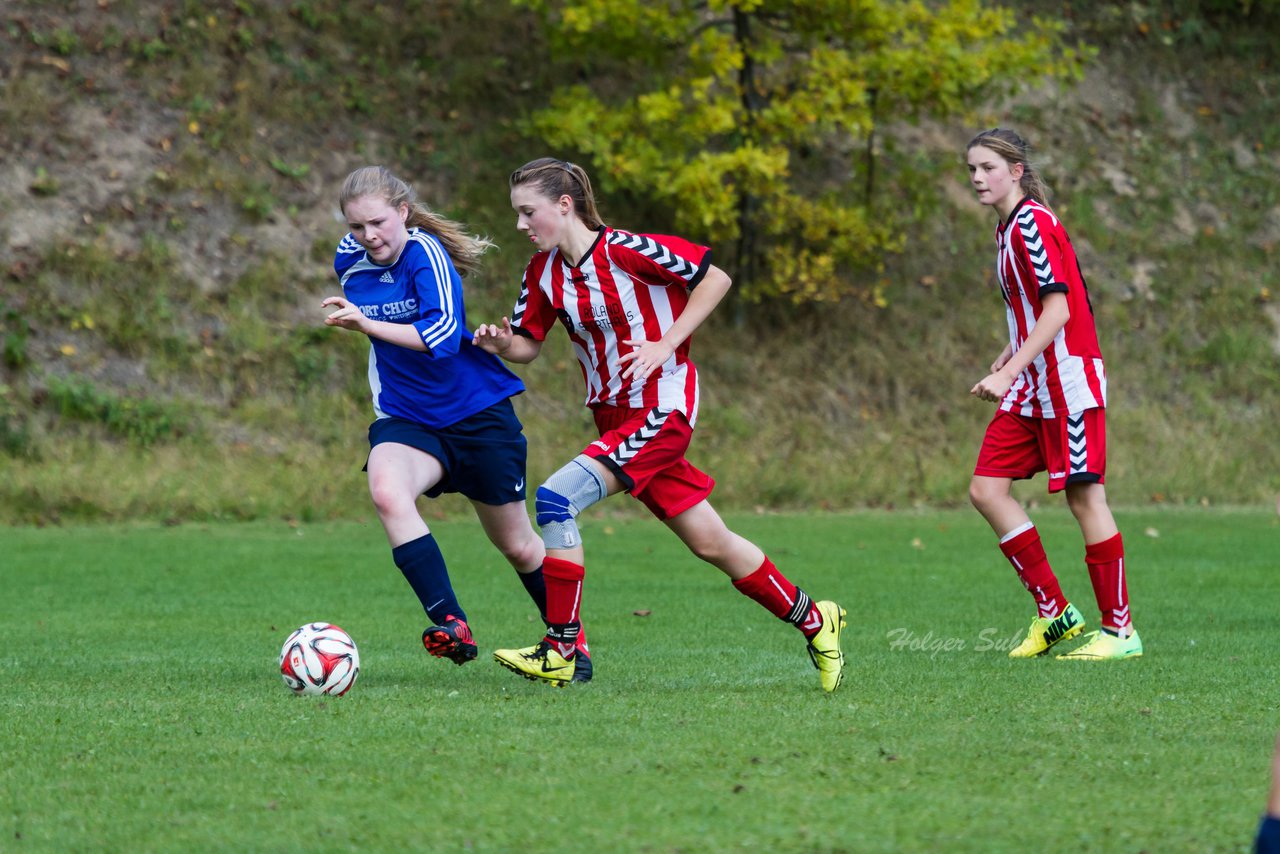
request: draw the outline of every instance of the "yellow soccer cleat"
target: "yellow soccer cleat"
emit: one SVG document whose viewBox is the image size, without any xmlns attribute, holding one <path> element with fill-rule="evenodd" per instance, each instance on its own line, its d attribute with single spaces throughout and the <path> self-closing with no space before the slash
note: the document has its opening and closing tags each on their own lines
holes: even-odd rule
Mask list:
<svg viewBox="0 0 1280 854">
<path fill-rule="evenodd" d="M 819 670 L 823 691 L 832 692 L 841 684 L 844 664 L 844 657 L 840 644 L 841 629 L 847 625 L 845 619 L 846 611 L 833 601 L 819 601 L 816 606 L 823 619 L 822 626 L 816 634 L 808 640 L 807 650 L 813 664 Z"/>
<path fill-rule="evenodd" d="M 1009 658 L 1029 658 L 1044 655 L 1056 644 L 1080 634 L 1085 624 L 1084 618 L 1074 606 L 1068 603 L 1062 612 L 1055 618 L 1036 617 L 1032 621 L 1026 637 L 1020 645 L 1009 652 Z"/>
<path fill-rule="evenodd" d="M 500 665 L 530 680 L 546 682 L 561 688 L 574 679 L 577 661 L 564 658 L 544 640 L 532 647 L 520 649 L 502 649 L 494 651 L 494 658 Z"/>
<path fill-rule="evenodd" d="M 1056 657 L 1065 660 L 1119 660 L 1143 656 L 1143 644 L 1135 630 L 1124 639 L 1104 631 L 1096 631 L 1090 634 L 1088 642 L 1074 650 Z"/>
</svg>

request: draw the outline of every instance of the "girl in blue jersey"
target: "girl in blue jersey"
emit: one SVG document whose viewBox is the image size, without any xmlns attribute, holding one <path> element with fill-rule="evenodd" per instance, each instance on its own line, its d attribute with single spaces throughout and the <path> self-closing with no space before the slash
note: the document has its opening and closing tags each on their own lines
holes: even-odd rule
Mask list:
<svg viewBox="0 0 1280 854">
<path fill-rule="evenodd" d="M 415 504 L 418 496 L 458 492 L 469 498 L 489 539 L 516 570 L 545 618 L 544 544 L 532 527 L 525 506 L 526 440 L 510 399 L 524 390 L 523 383 L 494 356 L 470 344 L 460 275 L 473 271 L 490 244 L 418 202 L 411 187 L 381 166 L 370 166 L 352 172 L 343 183 L 339 202 L 351 232 L 337 246 L 334 266 L 344 294 L 325 299 L 321 305 L 332 308 L 325 324 L 367 334 L 371 343 L 368 373 L 376 418 L 369 430 L 370 453 L 366 467 L 371 498 L 390 543 L 393 559 L 420 600 L 432 624 L 423 633 L 424 646 L 430 654 L 462 664 L 477 657 L 477 649 L 465 613 L 454 592 L 441 551 Z"/>
</svg>

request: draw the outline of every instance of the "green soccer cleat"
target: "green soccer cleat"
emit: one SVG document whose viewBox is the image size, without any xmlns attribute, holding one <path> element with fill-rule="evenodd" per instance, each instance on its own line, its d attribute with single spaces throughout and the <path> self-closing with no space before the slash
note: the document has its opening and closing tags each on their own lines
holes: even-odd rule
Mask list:
<svg viewBox="0 0 1280 854">
<path fill-rule="evenodd" d="M 813 664 L 819 671 L 823 690 L 829 693 L 835 691 L 842 681 L 844 657 L 840 644 L 841 629 L 847 625 L 845 619 L 846 611 L 835 602 L 827 600 L 818 602 L 816 606 L 822 617 L 822 626 L 814 636 L 808 640 L 807 650 Z"/>
<path fill-rule="evenodd" d="M 576 660 L 566 660 L 544 640 L 532 647 L 517 649 L 501 649 L 494 652 L 495 661 L 510 670 L 531 680 L 545 682 L 561 688 L 573 680 L 576 668 Z"/>
<path fill-rule="evenodd" d="M 1096 631 L 1090 634 L 1088 642 L 1074 650 L 1056 657 L 1065 660 L 1119 660 L 1143 656 L 1143 643 L 1135 630 L 1124 639 L 1104 631 Z"/>
<path fill-rule="evenodd" d="M 1074 606 L 1068 603 L 1062 612 L 1055 618 L 1036 617 L 1032 621 L 1026 637 L 1020 645 L 1009 652 L 1009 658 L 1029 658 L 1044 655 L 1056 644 L 1080 634 L 1085 624 L 1084 618 Z"/>
</svg>

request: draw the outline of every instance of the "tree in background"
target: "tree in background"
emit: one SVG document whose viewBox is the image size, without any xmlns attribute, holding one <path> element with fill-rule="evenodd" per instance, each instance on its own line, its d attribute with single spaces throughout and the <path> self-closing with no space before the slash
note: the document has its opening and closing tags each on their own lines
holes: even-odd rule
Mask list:
<svg viewBox="0 0 1280 854">
<path fill-rule="evenodd" d="M 556 149 L 577 151 L 591 158 L 603 189 L 630 192 L 671 210 L 670 228 L 714 244 L 748 300 L 783 296 L 797 302 L 833 300 L 853 290 L 851 271 L 873 267 L 885 252 L 902 251 L 911 212 L 900 196 L 913 193 L 909 183 L 895 187 L 894 203 L 877 205 L 877 133 L 892 123 L 951 115 L 983 98 L 1046 80 L 1078 77 L 1086 51 L 1066 44 L 1060 23 L 1035 18 L 1017 27 L 1013 11 L 974 0 L 926 3 L 919 0 L 666 0 L 512 0 L 543 15 L 553 50 L 578 58 L 586 81 L 553 91 L 549 106 L 530 116 L 530 129 Z M 608 68 L 613 88 L 602 92 L 590 75 L 593 68 Z M 629 91 L 619 91 L 617 65 L 633 69 Z"/>
</svg>

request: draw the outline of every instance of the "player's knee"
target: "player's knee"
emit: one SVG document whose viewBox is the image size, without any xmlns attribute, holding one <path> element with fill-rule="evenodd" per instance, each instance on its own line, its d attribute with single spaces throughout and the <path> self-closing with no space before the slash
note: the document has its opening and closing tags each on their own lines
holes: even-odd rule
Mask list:
<svg viewBox="0 0 1280 854">
<path fill-rule="evenodd" d="M 370 497 L 380 519 L 394 518 L 409 513 L 416 514 L 416 502 L 403 489 L 384 481 L 370 480 Z"/>
<path fill-rule="evenodd" d="M 970 501 L 975 508 L 981 511 L 987 508 L 999 498 L 999 492 L 990 483 L 974 478 L 970 483 L 968 492 Z"/>
<path fill-rule="evenodd" d="M 494 543 L 505 559 L 518 570 L 531 567 L 535 567 L 541 563 L 544 550 L 540 537 L 530 529 L 521 536 L 517 537 L 508 537 Z"/>
<path fill-rule="evenodd" d="M 569 499 L 545 484 L 537 489 L 535 495 L 535 515 L 537 526 L 542 527 L 552 522 L 569 520 L 576 516 L 576 511 Z"/>
<path fill-rule="evenodd" d="M 1068 507 L 1077 518 L 1101 512 L 1107 510 L 1107 504 L 1105 494 L 1100 485 L 1094 482 L 1079 482 L 1068 484 L 1065 491 Z"/>
<path fill-rule="evenodd" d="M 684 538 L 685 544 L 692 554 L 704 561 L 718 565 L 726 557 L 729 547 L 729 540 L 715 531 L 706 531 L 700 530 L 691 533 Z"/>
<path fill-rule="evenodd" d="M 537 491 L 535 498 L 535 516 L 546 549 L 570 549 L 580 545 L 582 541 L 576 522 L 576 516 L 579 511 L 569 498 L 543 484 Z"/>
<path fill-rule="evenodd" d="M 971 504 L 978 509 L 982 509 L 983 499 L 983 492 L 980 486 L 972 480 L 968 489 L 968 497 Z"/>
<path fill-rule="evenodd" d="M 535 493 L 535 518 L 547 549 L 570 549 L 582 544 L 575 518 L 582 510 L 605 497 L 607 491 L 603 479 L 586 458 L 580 456 L 553 474 Z"/>
</svg>

